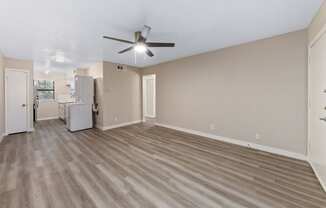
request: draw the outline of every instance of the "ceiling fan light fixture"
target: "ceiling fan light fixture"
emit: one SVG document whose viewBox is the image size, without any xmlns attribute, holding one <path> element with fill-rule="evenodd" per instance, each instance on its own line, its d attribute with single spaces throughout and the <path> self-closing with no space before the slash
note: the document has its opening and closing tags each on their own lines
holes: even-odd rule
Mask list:
<svg viewBox="0 0 326 208">
<path fill-rule="evenodd" d="M 143 43 L 137 43 L 134 48 L 136 52 L 140 53 L 144 53 L 147 49 L 146 45 Z"/>
</svg>

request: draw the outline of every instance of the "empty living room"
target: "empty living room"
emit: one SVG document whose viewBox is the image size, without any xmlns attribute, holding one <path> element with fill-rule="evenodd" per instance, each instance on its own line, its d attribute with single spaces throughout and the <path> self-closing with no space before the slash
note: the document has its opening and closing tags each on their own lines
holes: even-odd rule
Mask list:
<svg viewBox="0 0 326 208">
<path fill-rule="evenodd" d="M 205 0 L 197 1 L 175 0 L 156 1 L 142 0 L 55 0 L 36 0 L 32 1 L 0 0 L 0 208 L 326 208 L 326 0 Z"/>
</svg>

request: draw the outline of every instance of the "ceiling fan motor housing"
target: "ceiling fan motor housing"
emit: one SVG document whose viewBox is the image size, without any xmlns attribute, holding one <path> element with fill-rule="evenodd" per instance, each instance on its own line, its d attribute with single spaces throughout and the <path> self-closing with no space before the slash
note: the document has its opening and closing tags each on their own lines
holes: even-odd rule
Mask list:
<svg viewBox="0 0 326 208">
<path fill-rule="evenodd" d="M 145 43 L 146 39 L 142 36 L 142 32 L 141 31 L 137 31 L 136 33 L 135 31 L 135 42 L 138 43 Z"/>
</svg>

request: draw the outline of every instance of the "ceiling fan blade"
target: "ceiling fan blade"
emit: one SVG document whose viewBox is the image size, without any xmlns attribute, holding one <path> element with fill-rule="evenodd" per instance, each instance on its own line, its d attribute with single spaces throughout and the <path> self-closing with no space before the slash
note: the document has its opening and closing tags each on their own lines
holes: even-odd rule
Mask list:
<svg viewBox="0 0 326 208">
<path fill-rule="evenodd" d="M 103 36 L 103 38 L 117 41 L 131 44 L 133 44 L 135 43 L 127 40 L 125 40 L 116 38 L 107 36 Z"/>
<path fill-rule="evenodd" d="M 134 46 L 130 46 L 132 47 L 129 47 L 117 53 L 121 54 L 131 50 L 135 47 Z"/>
<path fill-rule="evenodd" d="M 175 47 L 175 43 L 168 43 L 154 42 L 146 42 L 146 45 L 149 47 Z"/>
<path fill-rule="evenodd" d="M 153 57 L 155 55 L 148 49 L 145 51 L 148 56 Z"/>
</svg>

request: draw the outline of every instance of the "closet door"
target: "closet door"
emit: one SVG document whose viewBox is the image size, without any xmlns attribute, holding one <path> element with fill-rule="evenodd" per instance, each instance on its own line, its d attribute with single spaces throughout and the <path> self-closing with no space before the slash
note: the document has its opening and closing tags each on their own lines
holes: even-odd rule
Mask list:
<svg viewBox="0 0 326 208">
<path fill-rule="evenodd" d="M 8 134 L 24 132 L 28 131 L 28 73 L 24 71 L 20 70 L 10 69 L 6 69 L 5 76 L 5 85 L 6 119 L 6 133 Z"/>
</svg>

